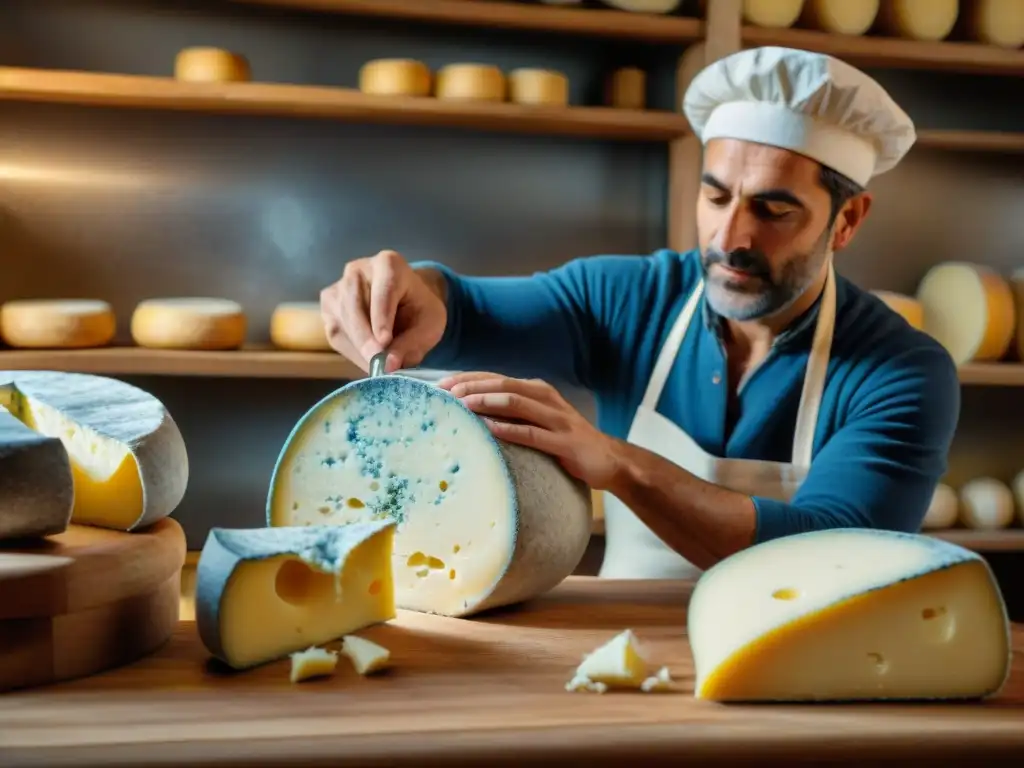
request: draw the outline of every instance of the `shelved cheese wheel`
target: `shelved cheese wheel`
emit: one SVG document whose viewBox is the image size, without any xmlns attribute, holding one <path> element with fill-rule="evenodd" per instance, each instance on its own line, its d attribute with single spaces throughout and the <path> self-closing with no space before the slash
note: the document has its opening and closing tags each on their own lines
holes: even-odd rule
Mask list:
<svg viewBox="0 0 1024 768">
<path fill-rule="evenodd" d="M 116 318 L 111 307 L 107 302 L 96 300 L 18 300 L 5 303 L 0 308 L 0 335 L 5 343 L 12 347 L 25 348 L 83 348 L 103 346 L 111 342 L 116 330 Z"/>
<path fill-rule="evenodd" d="M 635 67 L 624 67 L 614 71 L 608 79 L 606 94 L 606 103 L 612 107 L 624 109 L 644 109 L 646 105 L 646 75 L 643 70 Z"/>
<path fill-rule="evenodd" d="M 1024 2 L 1020 0 L 964 0 L 961 12 L 964 18 L 968 36 L 975 41 L 1006 48 L 1015 49 L 1024 46 Z"/>
<path fill-rule="evenodd" d="M 1008 281 L 992 270 L 982 265 L 959 262 L 948 262 L 934 267 L 927 272 L 918 289 L 917 298 L 924 307 L 925 330 L 945 347 L 957 364 L 975 361 L 993 361 L 1004 357 L 1012 341 L 1016 322 L 1014 297 Z"/>
<path fill-rule="evenodd" d="M 671 13 L 681 4 L 682 0 L 603 0 L 604 4 L 616 9 L 640 13 L 662 14 Z"/>
<path fill-rule="evenodd" d="M 521 68 L 512 71 L 508 77 L 508 89 L 510 101 L 521 104 L 534 105 L 567 106 L 569 96 L 569 79 L 561 72 L 542 69 Z"/>
<path fill-rule="evenodd" d="M 250 64 L 244 56 L 214 47 L 193 47 L 180 50 L 175 59 L 175 78 L 182 81 L 197 82 L 237 82 L 251 80 Z"/>
<path fill-rule="evenodd" d="M 936 530 L 947 529 L 956 524 L 959 516 L 959 499 L 955 490 L 948 485 L 940 483 L 936 487 L 924 519 L 922 523 L 922 530 Z"/>
<path fill-rule="evenodd" d="M 197 297 L 193 298 L 162 298 L 145 300 L 136 307 L 131 320 L 131 334 L 137 344 L 145 347 L 171 349 L 213 350 L 236 349 L 244 343 L 246 330 L 246 317 L 242 308 L 238 303 L 226 299 Z"/>
<path fill-rule="evenodd" d="M 800 17 L 804 0 L 743 0 L 743 19 L 746 23 L 761 27 L 776 28 L 785 28 L 792 27 Z"/>
<path fill-rule="evenodd" d="M 270 337 L 275 346 L 284 349 L 306 351 L 325 351 L 331 349 L 326 335 L 324 322 L 318 302 L 285 302 L 278 305 L 271 314 L 270 329 Z"/>
<path fill-rule="evenodd" d="M 956 24 L 959 12 L 959 0 L 882 0 L 878 15 L 879 27 L 888 35 L 909 39 L 928 41 L 940 41 L 949 36 Z"/>
<path fill-rule="evenodd" d="M 435 84 L 435 96 L 440 99 L 451 100 L 504 101 L 507 93 L 507 82 L 504 74 L 497 66 L 473 63 L 457 63 L 447 65 L 438 71 Z"/>
<path fill-rule="evenodd" d="M 1014 297 L 1016 321 L 1015 328 L 1015 350 L 1017 359 L 1024 362 L 1024 268 L 1013 271 L 1009 280 Z"/>
<path fill-rule="evenodd" d="M 888 307 L 901 316 L 913 327 L 919 330 L 924 330 L 924 308 L 920 301 L 912 297 L 891 291 L 875 290 L 870 292 L 884 302 Z"/>
<path fill-rule="evenodd" d="M 990 477 L 981 477 L 968 482 L 960 489 L 960 520 L 968 528 L 982 530 L 1002 529 L 1012 524 L 1015 510 L 1014 495 L 1008 486 L 1000 480 Z"/>
<path fill-rule="evenodd" d="M 365 62 L 359 70 L 359 89 L 364 93 L 378 95 L 399 95 L 424 97 L 430 95 L 432 82 L 430 69 L 422 62 L 410 59 L 380 59 Z"/>
<path fill-rule="evenodd" d="M 858 36 L 867 33 L 876 20 L 879 10 L 880 0 L 805 0 L 800 20 L 801 26 L 829 33 Z"/>
</svg>

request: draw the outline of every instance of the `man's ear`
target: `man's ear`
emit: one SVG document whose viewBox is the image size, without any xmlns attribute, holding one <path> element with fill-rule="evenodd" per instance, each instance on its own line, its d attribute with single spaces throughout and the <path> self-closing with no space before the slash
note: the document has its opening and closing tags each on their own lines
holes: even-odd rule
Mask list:
<svg viewBox="0 0 1024 768">
<path fill-rule="evenodd" d="M 873 198 L 869 193 L 864 192 L 848 200 L 838 214 L 836 222 L 834 226 L 832 242 L 833 250 L 837 252 L 849 245 L 859 228 L 867 217 L 870 210 Z"/>
</svg>

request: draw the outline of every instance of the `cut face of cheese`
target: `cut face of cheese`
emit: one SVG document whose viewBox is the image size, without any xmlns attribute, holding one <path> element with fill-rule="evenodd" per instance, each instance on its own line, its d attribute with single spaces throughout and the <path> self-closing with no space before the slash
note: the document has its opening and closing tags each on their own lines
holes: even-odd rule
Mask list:
<svg viewBox="0 0 1024 768">
<path fill-rule="evenodd" d="M 59 438 L 69 456 L 74 483 L 74 523 L 128 531 L 148 525 L 171 514 L 184 496 L 188 479 L 188 462 L 185 444 L 176 423 L 161 402 L 143 390 L 115 379 L 85 374 L 38 371 L 0 371 L 0 403 L 29 428 L 45 436 Z"/>
<path fill-rule="evenodd" d="M 922 528 L 928 530 L 939 530 L 949 528 L 956 524 L 959 514 L 959 501 L 956 491 L 949 486 L 939 483 L 936 487 L 931 501 L 922 524 Z"/>
<path fill-rule="evenodd" d="M 390 650 L 375 643 L 355 635 L 349 635 L 343 638 L 342 651 L 350 660 L 357 673 L 361 675 L 367 675 L 381 670 L 387 667 L 390 659 Z"/>
<path fill-rule="evenodd" d="M 458 63 L 445 66 L 438 71 L 435 84 L 435 96 L 440 99 L 449 100 L 504 101 L 507 93 L 506 78 L 500 68 L 490 65 L 471 63 Z"/>
<path fill-rule="evenodd" d="M 63 445 L 58 438 L 44 436 L 28 428 L 4 407 L 0 405 L 0 540 L 50 536 L 63 532 L 71 520 L 74 500 L 74 484 L 70 461 Z"/>
<path fill-rule="evenodd" d="M 695 697 L 721 701 L 810 701 L 977 698 L 998 692 L 1010 670 L 1010 637 L 1007 613 L 999 588 L 986 562 L 972 551 L 928 536 L 862 529 L 834 529 L 781 537 L 741 551 L 704 572 L 694 590 L 688 612 L 688 632 L 696 672 Z"/>
<path fill-rule="evenodd" d="M 948 37 L 953 30 L 959 14 L 959 0 L 888 0 L 880 5 L 878 17 L 879 25 L 883 31 L 890 35 L 909 39 L 929 41 L 939 41 Z"/>
<path fill-rule="evenodd" d="M 875 21 L 879 11 L 880 0 L 805 0 L 800 20 L 802 26 L 834 34 L 859 36 L 867 33 Z"/>
<path fill-rule="evenodd" d="M 524 68 L 511 71 L 508 80 L 510 102 L 532 105 L 567 106 L 569 97 L 569 79 L 562 73 L 549 70 Z"/>
<path fill-rule="evenodd" d="M 234 82 L 249 81 L 251 77 L 250 65 L 245 57 L 222 49 L 210 47 L 194 47 L 181 50 L 176 56 L 174 73 L 177 80 L 192 82 Z"/>
<path fill-rule="evenodd" d="M 918 330 L 924 330 L 925 320 L 924 307 L 917 299 L 894 292 L 881 290 L 870 291 L 891 309 L 902 317 L 913 327 Z"/>
<path fill-rule="evenodd" d="M 244 344 L 247 322 L 243 309 L 237 302 L 216 298 L 162 298 L 142 301 L 135 309 L 131 322 L 131 334 L 137 345 L 153 348 L 206 350 L 236 349 Z"/>
<path fill-rule="evenodd" d="M 431 95 L 432 77 L 430 69 L 423 62 L 409 59 L 380 59 L 366 62 L 359 70 L 359 88 L 363 93 L 379 95 L 398 95 L 424 97 Z"/>
<path fill-rule="evenodd" d="M 924 330 L 942 344 L 958 365 L 975 361 L 994 361 L 1004 356 L 1012 342 L 1016 320 L 1013 293 L 1007 281 L 991 269 L 982 265 L 957 262 L 950 262 L 931 267 L 918 287 L 917 298 L 924 308 Z"/>
<path fill-rule="evenodd" d="M 311 679 L 329 676 L 333 675 L 336 669 L 338 658 L 338 653 L 315 647 L 311 647 L 307 650 L 291 654 L 290 682 L 296 683 Z"/>
<path fill-rule="evenodd" d="M 960 12 L 966 16 L 968 34 L 975 41 L 1011 49 L 1016 49 L 1024 45 L 1024 4 L 1018 0 L 964 0 Z"/>
<path fill-rule="evenodd" d="M 960 490 L 959 518 L 967 528 L 982 530 L 995 530 L 1007 527 L 1013 523 L 1015 506 L 1013 493 L 1007 485 L 998 479 L 989 477 L 980 477 L 967 482 Z"/>
<path fill-rule="evenodd" d="M 626 67 L 615 70 L 608 79 L 606 98 L 608 106 L 624 109 L 643 109 L 646 105 L 646 75 L 643 70 L 635 67 Z"/>
<path fill-rule="evenodd" d="M 398 522 L 393 555 L 397 605 L 401 608 L 456 617 L 533 598 L 559 584 L 578 564 L 590 540 L 590 495 L 586 486 L 570 477 L 554 459 L 536 451 L 496 440 L 481 419 L 449 393 L 429 383 L 404 376 L 390 375 L 357 380 L 328 395 L 302 418 L 289 437 L 274 469 L 268 501 L 269 526 L 338 525 L 380 519 Z"/>
<path fill-rule="evenodd" d="M 83 348 L 103 346 L 111 341 L 116 331 L 116 319 L 111 306 L 104 301 L 92 300 L 22 300 L 6 302 L 0 309 L 0 334 L 9 346 L 20 348 Z"/>
<path fill-rule="evenodd" d="M 211 529 L 197 567 L 196 596 L 196 620 L 200 638 L 209 652 L 235 669 L 244 669 L 274 660 L 396 617 L 391 564 L 394 524 L 388 520 L 337 527 L 270 528 L 245 530 Z"/>
<path fill-rule="evenodd" d="M 566 690 L 603 693 L 611 689 L 637 689 L 645 692 L 669 690 L 673 683 L 668 669 L 663 667 L 654 675 L 650 675 L 647 655 L 632 630 L 626 629 L 585 657 L 566 686 Z"/>
<path fill-rule="evenodd" d="M 318 302 L 286 302 L 277 305 L 272 314 L 270 324 L 270 337 L 275 346 L 284 349 L 303 351 L 327 351 L 331 349 L 326 333 L 325 325 Z"/>
<path fill-rule="evenodd" d="M 778 28 L 788 28 L 793 26 L 799 18 L 804 0 L 743 0 L 743 18 L 746 23 L 761 27 Z"/>
</svg>

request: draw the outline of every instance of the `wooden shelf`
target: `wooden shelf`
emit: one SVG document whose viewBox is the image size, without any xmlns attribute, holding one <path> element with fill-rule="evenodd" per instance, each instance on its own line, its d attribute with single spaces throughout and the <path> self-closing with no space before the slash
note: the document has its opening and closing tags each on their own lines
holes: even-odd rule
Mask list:
<svg viewBox="0 0 1024 768">
<path fill-rule="evenodd" d="M 959 377 L 962 384 L 967 385 L 998 386 L 1024 386 L 1024 365 L 1006 362 L 1007 363 L 975 363 L 959 366 Z"/>
<path fill-rule="evenodd" d="M 182 376 L 350 380 L 365 377 L 365 372 L 333 352 L 296 352 L 259 348 L 225 351 L 199 351 L 159 350 L 134 347 L 109 347 L 83 350 L 0 350 L 0 370 L 51 370 L 109 375 L 163 375 Z"/>
<path fill-rule="evenodd" d="M 636 13 L 606 9 L 561 8 L 549 6 L 489 0 L 233 0 L 237 3 L 267 6 L 290 10 L 305 10 L 358 16 L 387 18 L 484 28 L 526 30 L 611 39 L 625 39 L 654 43 L 686 43 L 704 39 L 704 24 L 701 19 Z"/>
<path fill-rule="evenodd" d="M 915 146 L 933 149 L 961 151 L 974 151 L 1015 154 L 1024 152 L 1024 132 L 969 131 L 957 130 L 923 130 L 918 132 L 918 139 Z"/>
<path fill-rule="evenodd" d="M 354 89 L 267 83 L 187 83 L 164 77 L 0 67 L 0 100 L 222 113 L 257 114 L 323 118 L 366 123 L 445 126 L 497 131 L 618 140 L 668 141 L 690 133 L 688 123 L 683 115 L 668 111 L 639 111 L 601 107 L 532 107 L 506 103 L 461 103 L 425 98 L 366 95 Z"/>
<path fill-rule="evenodd" d="M 859 67 L 922 69 L 1009 76 L 1024 76 L 1024 50 L 1010 50 L 978 43 L 960 42 L 927 42 L 877 36 L 856 36 L 836 35 L 802 29 L 773 29 L 743 26 L 741 34 L 744 47 L 771 45 L 794 47 L 833 55 Z"/>
</svg>

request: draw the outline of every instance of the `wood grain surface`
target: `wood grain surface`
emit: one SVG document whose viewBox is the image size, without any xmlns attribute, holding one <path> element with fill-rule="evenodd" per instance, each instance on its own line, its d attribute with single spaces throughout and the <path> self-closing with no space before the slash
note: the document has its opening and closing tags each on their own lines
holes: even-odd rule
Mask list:
<svg viewBox="0 0 1024 768">
<path fill-rule="evenodd" d="M 392 649 L 394 668 L 380 676 L 360 678 L 342 657 L 336 677 L 294 685 L 288 682 L 288 662 L 276 662 L 245 673 L 231 673 L 209 660 L 191 622 L 184 622 L 166 647 L 136 664 L 86 679 L 0 697 L 0 762 L 6 767 L 45 765 L 106 766 L 126 765 L 339 766 L 527 765 L 542 759 L 573 765 L 865 765 L 927 762 L 931 765 L 1019 765 L 1024 751 L 1024 627 L 1015 627 L 1014 672 L 1000 697 L 985 703 L 908 705 L 732 706 L 698 701 L 692 698 L 693 670 L 684 630 L 689 584 L 675 582 L 615 581 L 573 576 L 551 593 L 526 605 L 465 621 L 403 612 L 396 621 L 360 633 Z M 650 646 L 655 663 L 668 665 L 679 684 L 674 692 L 568 693 L 563 687 L 583 654 L 628 626 Z"/>
</svg>

